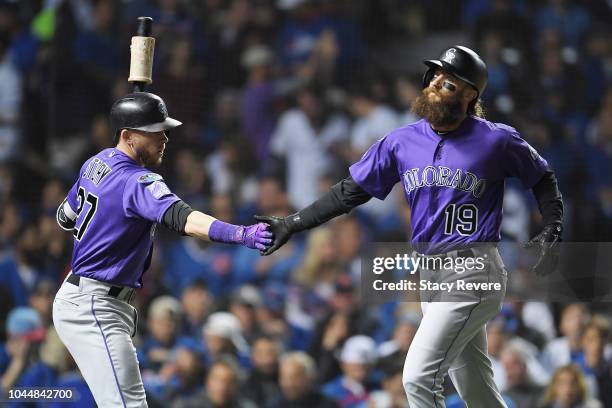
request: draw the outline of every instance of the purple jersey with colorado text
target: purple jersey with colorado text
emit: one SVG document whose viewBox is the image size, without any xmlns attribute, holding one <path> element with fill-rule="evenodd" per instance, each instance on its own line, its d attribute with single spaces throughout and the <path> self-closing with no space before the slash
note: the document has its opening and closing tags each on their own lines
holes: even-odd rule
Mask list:
<svg viewBox="0 0 612 408">
<path fill-rule="evenodd" d="M 397 182 L 401 182 L 405 196 L 411 209 L 412 244 L 420 253 L 431 254 L 445 252 L 469 243 L 482 242 L 496 242 L 500 240 L 504 186 L 504 178 L 517 177 L 528 190 L 540 180 L 547 168 L 547 162 L 511 127 L 469 115 L 457 130 L 439 136 L 425 119 L 392 131 L 370 147 L 361 160 L 350 167 L 350 175 L 366 192 L 383 201 Z"/>
<path fill-rule="evenodd" d="M 72 258 L 72 269 L 74 274 L 122 286 L 137 288 L 142 286 L 142 275 L 149 266 L 153 248 L 154 235 L 158 224 L 162 221 L 165 211 L 179 198 L 170 191 L 160 175 L 151 172 L 114 147 L 102 151 L 85 162 L 80 171 L 78 179 L 68 194 L 67 201 L 74 212 L 78 214 L 74 231 L 74 248 Z"/>
</svg>

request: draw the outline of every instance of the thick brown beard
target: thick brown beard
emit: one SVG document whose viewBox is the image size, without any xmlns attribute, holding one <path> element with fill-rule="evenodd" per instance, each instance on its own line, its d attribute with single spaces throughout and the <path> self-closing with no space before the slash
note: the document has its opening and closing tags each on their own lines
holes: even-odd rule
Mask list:
<svg viewBox="0 0 612 408">
<path fill-rule="evenodd" d="M 432 90 L 424 89 L 422 93 L 416 98 L 411 107 L 412 112 L 428 121 L 431 125 L 443 127 L 451 125 L 459 121 L 465 113 L 461 103 L 461 95 L 459 92 L 446 99 L 442 98 L 439 102 L 431 102 L 427 95 Z"/>
</svg>

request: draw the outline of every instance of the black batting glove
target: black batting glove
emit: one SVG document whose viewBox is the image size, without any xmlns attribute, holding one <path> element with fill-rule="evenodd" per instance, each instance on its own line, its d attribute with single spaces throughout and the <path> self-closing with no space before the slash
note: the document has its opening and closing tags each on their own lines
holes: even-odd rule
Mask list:
<svg viewBox="0 0 612 408">
<path fill-rule="evenodd" d="M 557 267 L 559 259 L 560 247 L 560 243 L 562 240 L 562 225 L 559 223 L 553 223 L 545 226 L 541 232 L 524 245 L 525 248 L 530 248 L 537 245 L 539 248 L 539 259 L 533 267 L 532 270 L 537 276 L 545 276 L 553 272 Z"/>
<path fill-rule="evenodd" d="M 270 255 L 286 243 L 294 232 L 292 225 L 288 217 L 264 216 L 256 215 L 254 218 L 259 222 L 263 222 L 269 225 L 273 235 L 273 241 L 271 246 L 264 250 L 260 250 L 260 254 L 264 256 Z"/>
</svg>

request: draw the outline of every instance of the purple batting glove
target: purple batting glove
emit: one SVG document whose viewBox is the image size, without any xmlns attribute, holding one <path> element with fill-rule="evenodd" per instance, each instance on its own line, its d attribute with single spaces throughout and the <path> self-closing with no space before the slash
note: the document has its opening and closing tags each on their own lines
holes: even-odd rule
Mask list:
<svg viewBox="0 0 612 408">
<path fill-rule="evenodd" d="M 262 251 L 266 250 L 267 248 L 271 246 L 273 234 L 269 229 L 269 225 L 265 223 L 258 223 L 248 226 L 244 226 L 244 232 L 242 238 L 242 244 L 250 248 L 255 249 Z"/>
</svg>

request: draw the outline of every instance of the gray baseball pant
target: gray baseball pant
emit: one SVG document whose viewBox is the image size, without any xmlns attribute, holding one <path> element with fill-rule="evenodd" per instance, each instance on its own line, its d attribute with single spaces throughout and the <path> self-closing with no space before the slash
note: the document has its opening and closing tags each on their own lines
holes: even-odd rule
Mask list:
<svg viewBox="0 0 612 408">
<path fill-rule="evenodd" d="M 53 305 L 53 321 L 58 335 L 74 359 L 90 389 L 96 402 L 99 407 L 147 407 L 145 392 L 132 339 L 136 330 L 137 312 L 128 302 L 133 293 L 124 289 L 117 298 L 108 295 L 111 285 L 91 279 L 80 277 L 79 287 L 65 280 L 56 295 Z"/>
<path fill-rule="evenodd" d="M 484 270 L 445 276 L 451 279 L 463 279 L 467 281 L 499 283 L 502 289 L 483 293 L 461 293 L 445 294 L 430 301 L 421 301 L 423 318 L 407 354 L 403 374 L 403 383 L 411 408 L 445 408 L 442 383 L 448 373 L 460 396 L 469 408 L 507 408 L 493 380 L 492 366 L 487 354 L 486 323 L 500 311 L 505 293 L 507 278 L 507 274 L 496 247 L 492 245 L 473 249 L 475 257 L 481 256 L 486 260 Z M 420 270 L 420 279 L 437 280 L 436 271 Z"/>
</svg>

